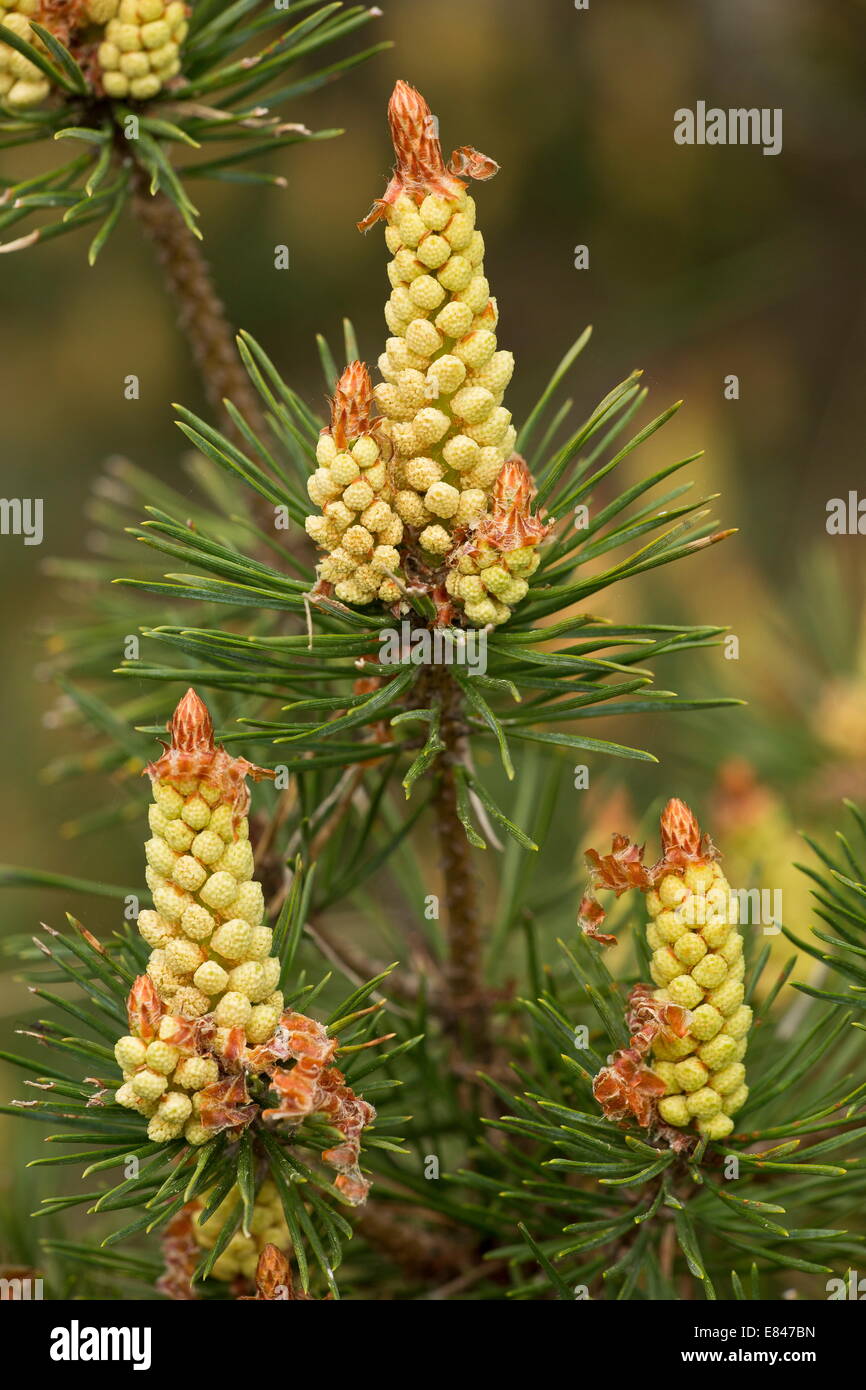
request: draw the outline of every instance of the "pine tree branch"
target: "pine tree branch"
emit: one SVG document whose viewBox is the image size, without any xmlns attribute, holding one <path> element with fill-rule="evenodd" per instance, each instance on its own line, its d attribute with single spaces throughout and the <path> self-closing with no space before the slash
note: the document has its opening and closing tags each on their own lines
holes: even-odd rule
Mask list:
<svg viewBox="0 0 866 1390">
<path fill-rule="evenodd" d="M 244 443 L 225 409 L 223 399 L 230 398 L 256 434 L 265 435 L 267 430 L 259 398 L 238 356 L 233 330 L 214 285 L 209 267 L 197 241 L 170 200 L 163 193 L 151 194 L 147 172 L 137 166 L 134 176 L 133 207 L 139 222 L 153 243 L 164 272 L 167 289 L 177 307 L 179 325 L 189 344 L 208 402 L 218 412 L 226 434 L 236 443 Z"/>
<path fill-rule="evenodd" d="M 370 956 L 366 950 L 355 946 L 346 936 L 345 932 L 323 926 L 320 922 L 314 920 L 307 923 L 306 932 L 327 961 L 338 966 L 347 977 L 359 984 L 388 970 L 388 962 Z M 421 980 L 418 976 L 397 968 L 388 975 L 387 992 L 388 1001 L 396 1000 L 402 1003 L 416 1004 L 421 992 Z"/>
<path fill-rule="evenodd" d="M 390 1211 L 380 1202 L 374 1202 L 359 1212 L 354 1222 L 356 1230 L 373 1248 L 393 1261 L 408 1278 L 427 1281 L 449 1281 L 478 1268 L 477 1252 L 467 1241 L 442 1229 L 436 1230 L 419 1226 L 415 1208 Z"/>
</svg>

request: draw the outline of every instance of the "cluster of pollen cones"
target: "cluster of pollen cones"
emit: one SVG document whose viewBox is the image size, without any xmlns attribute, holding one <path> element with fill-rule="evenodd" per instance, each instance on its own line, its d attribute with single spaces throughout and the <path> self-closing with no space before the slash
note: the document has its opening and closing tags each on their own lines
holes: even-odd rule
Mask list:
<svg viewBox="0 0 866 1390">
<path fill-rule="evenodd" d="M 432 599 L 438 625 L 498 626 L 528 592 L 528 581 L 540 562 L 537 549 L 550 527 L 532 512 L 534 488 L 528 465 L 515 451 L 517 435 L 503 398 L 514 369 L 514 356 L 497 345 L 498 310 L 484 271 L 484 239 L 476 224 L 475 202 L 467 192 L 469 179 L 489 179 L 498 171 L 495 162 L 467 146 L 455 151 L 446 165 L 431 108 L 416 90 L 401 80 L 390 99 L 389 118 L 397 164 L 387 190 L 360 225 L 363 230 L 384 221 L 392 291 L 384 312 L 390 335 L 378 362 L 381 381 L 375 386 L 365 363 L 351 362 L 336 385 L 331 422 L 319 439 L 316 468 L 308 482 L 309 497 L 319 510 L 307 518 L 307 531 L 322 551 L 316 593 L 353 605 L 380 604 L 396 615 L 409 612 L 409 594 L 423 592 Z"/>
<path fill-rule="evenodd" d="M 693 1146 L 700 1136 L 723 1141 L 734 1129 L 734 1117 L 749 1097 L 744 1061 L 753 1014 L 744 1000 L 744 961 L 739 899 L 726 882 L 714 845 L 701 831 L 695 816 L 682 800 L 672 799 L 661 816 L 662 857 L 653 865 L 644 864 L 644 850 L 621 835 L 614 836 L 611 853 L 604 856 L 589 850 L 590 888 L 581 905 L 580 918 L 585 933 L 606 946 L 616 938 L 598 931 L 605 915 L 596 893 L 604 888 L 619 896 L 632 889 L 644 893 L 649 920 L 646 931 L 653 985 L 637 984 L 628 998 L 629 1047 L 617 1050 L 594 1078 L 594 1096 L 609 1119 L 619 1122 L 635 1120 L 678 1150 Z"/>
<path fill-rule="evenodd" d="M 55 56 L 31 24 L 35 22 L 67 48 L 95 94 L 116 99 L 150 100 L 165 90 L 181 72 L 181 48 L 188 34 L 190 7 L 181 0 L 0 0 L 0 23 L 49 60 Z M 15 111 L 42 106 L 57 90 L 45 70 L 12 45 L 0 42 L 0 101 Z"/>
<path fill-rule="evenodd" d="M 139 913 L 138 931 L 152 949 L 146 972 L 135 980 L 128 998 L 129 1033 L 118 1040 L 114 1052 L 124 1077 L 115 1100 L 148 1118 L 148 1137 L 156 1143 L 181 1138 L 198 1146 L 222 1131 L 236 1139 L 251 1125 L 289 1134 L 309 1116 L 323 1116 L 343 1138 L 322 1153 L 322 1160 L 337 1172 L 334 1186 L 348 1204 L 359 1204 L 370 1186 L 358 1167 L 362 1132 L 375 1119 L 375 1110 L 349 1087 L 335 1061 L 338 1043 L 321 1023 L 285 1006 L 272 930 L 263 922 L 264 898 L 255 874 L 246 813 L 251 801 L 247 781 L 273 775 L 216 745 L 210 713 L 192 688 L 180 702 L 167 726 L 172 739 L 161 757 L 147 768 L 155 798 L 149 815 L 152 837 L 147 843 L 147 878 L 155 906 Z"/>
</svg>

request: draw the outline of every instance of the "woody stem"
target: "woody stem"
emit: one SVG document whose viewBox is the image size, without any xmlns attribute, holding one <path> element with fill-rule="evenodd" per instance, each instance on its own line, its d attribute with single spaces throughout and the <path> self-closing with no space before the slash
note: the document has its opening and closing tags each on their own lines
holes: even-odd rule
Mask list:
<svg viewBox="0 0 866 1390">
<path fill-rule="evenodd" d="M 439 780 L 433 802 L 439 845 L 447 918 L 449 1011 L 457 1039 L 472 1061 L 483 1061 L 490 1056 L 490 1020 L 483 975 L 483 935 L 481 918 L 479 884 L 472 858 L 472 852 L 458 813 L 455 767 L 462 761 L 466 735 L 459 689 L 445 667 L 431 670 L 431 680 L 441 703 L 441 735 L 445 748 L 439 759 Z"/>
<path fill-rule="evenodd" d="M 147 173 L 138 166 L 133 176 L 134 188 L 133 207 L 139 222 L 153 243 L 162 266 L 168 293 L 177 306 L 179 325 L 189 345 L 207 400 L 220 415 L 223 426 L 235 442 L 240 442 L 238 433 L 225 411 L 223 399 L 230 399 L 256 434 L 265 433 L 267 428 L 257 394 L 244 369 L 237 352 L 233 331 L 214 285 L 209 267 L 198 242 L 170 200 L 162 193 L 151 195 Z"/>
<path fill-rule="evenodd" d="M 408 1221 L 406 1209 L 390 1210 L 387 1201 L 372 1204 L 358 1213 L 354 1221 L 358 1233 L 376 1249 L 387 1256 L 410 1278 L 436 1282 L 453 1279 L 478 1263 L 471 1246 L 455 1238 L 446 1229 L 421 1227 L 416 1220 Z"/>
</svg>

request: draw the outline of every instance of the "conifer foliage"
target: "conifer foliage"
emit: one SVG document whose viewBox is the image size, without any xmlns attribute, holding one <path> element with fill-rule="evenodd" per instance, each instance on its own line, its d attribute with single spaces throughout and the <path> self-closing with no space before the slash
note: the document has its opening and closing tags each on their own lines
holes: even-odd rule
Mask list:
<svg viewBox="0 0 866 1390">
<path fill-rule="evenodd" d="M 846 1215 L 862 1196 L 863 1078 L 858 1029 L 864 854 L 851 845 L 818 876 L 822 948 L 789 934 L 835 975 L 790 1001 L 789 971 L 758 988 L 770 952 L 691 809 L 675 798 L 663 809 L 658 862 L 619 832 L 608 855 L 589 850 L 584 894 L 570 863 L 544 857 L 575 755 L 596 766 L 654 762 L 650 750 L 583 732 L 585 720 L 736 705 L 654 688 L 654 668 L 669 655 L 714 645 L 720 628 L 609 620 L 595 612 L 608 588 L 690 557 L 728 536 L 676 476 L 696 454 L 616 488 L 617 470 L 678 408 L 632 426 L 648 395 L 633 372 L 578 421 L 562 392 L 590 333 L 580 334 L 522 424 L 504 403 L 516 361 L 498 342 L 499 313 L 468 181 L 492 178 L 495 161 L 463 146 L 446 161 L 427 101 L 401 80 L 389 104 L 395 175 L 362 227 L 384 222 L 391 289 L 376 383 L 347 320 L 341 355 L 319 340 L 331 411 L 321 419 L 247 333 L 236 344 L 256 407 L 225 401 L 223 428 L 180 406 L 197 498 L 116 462 L 96 498 L 109 556 L 66 571 L 87 620 L 57 645 L 64 708 L 88 746 L 51 769 L 57 780 L 114 769 L 119 796 L 111 813 L 72 823 L 74 834 L 144 822 L 143 771 L 153 793 L 136 919 L 103 939 L 73 920 L 19 952 L 48 1015 L 30 1027 L 38 1055 L 3 1054 L 27 1073 L 28 1095 L 6 1108 L 54 1127 L 36 1167 L 82 1167 L 92 1189 L 41 1197 L 40 1216 L 76 1219 L 75 1238 L 51 1234 L 41 1246 L 93 1296 L 117 1279 L 149 1297 L 256 1299 L 420 1296 L 650 1299 L 779 1296 L 791 1278 L 824 1279 L 861 1254 Z M 40 95 L 5 90 L 13 129 L 50 128 L 73 105 L 93 189 L 70 203 L 69 224 L 106 212 L 100 180 L 127 175 L 115 165 L 117 103 L 137 100 L 146 168 L 193 224 L 163 144 L 231 127 L 255 154 L 253 95 L 312 45 L 362 24 L 373 12 L 330 5 L 280 34 L 251 62 L 234 54 L 270 33 L 274 18 L 253 4 L 196 6 L 189 21 L 161 0 L 84 3 L 84 50 L 72 30 L 58 36 L 19 0 L 0 35 L 40 76 L 4 59 Z M 127 887 L 8 869 L 5 879 L 130 901 Z M 606 892 L 628 946 L 607 969 Z M 139 627 L 143 649 L 111 676 L 119 635 Z M 84 164 L 32 187 L 52 199 L 84 173 Z M 167 726 L 162 757 L 145 760 Z"/>
<path fill-rule="evenodd" d="M 77 142 L 83 149 L 61 164 L 4 187 L 0 227 L 3 233 L 47 209 L 58 217 L 0 244 L 2 252 L 21 250 L 81 227 L 98 227 L 90 242 L 89 258 L 92 265 L 137 190 L 166 198 L 194 236 L 199 236 L 198 213 L 188 186 L 194 180 L 285 182 L 277 174 L 244 168 L 247 163 L 292 143 L 334 136 L 335 130 L 312 132 L 301 123 L 284 121 L 281 108 L 295 97 L 308 92 L 387 46 L 380 44 L 292 78 L 290 68 L 376 19 L 380 12 L 363 6 L 300 0 L 291 6 L 291 19 L 269 0 L 240 0 L 229 7 L 216 0 L 4 0 L 0 7 L 0 128 L 5 146 L 27 146 L 45 141 Z M 182 150 L 213 152 L 176 164 L 176 154 Z"/>
</svg>

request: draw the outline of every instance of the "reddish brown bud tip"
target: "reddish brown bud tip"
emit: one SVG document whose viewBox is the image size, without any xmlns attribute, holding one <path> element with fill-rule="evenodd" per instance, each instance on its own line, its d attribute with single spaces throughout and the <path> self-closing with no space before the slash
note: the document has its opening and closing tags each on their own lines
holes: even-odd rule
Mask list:
<svg viewBox="0 0 866 1390">
<path fill-rule="evenodd" d="M 372 431 L 373 425 L 373 385 L 368 368 L 363 362 L 355 361 L 347 367 L 338 381 L 332 401 L 331 419 L 332 423 L 331 431 L 338 448 L 345 449 L 348 443 Z"/>
<path fill-rule="evenodd" d="M 517 514 L 527 515 L 534 490 L 533 482 L 529 468 L 524 459 L 518 455 L 514 455 L 504 463 L 495 483 L 493 495 L 494 513 L 501 517 Z"/>
<path fill-rule="evenodd" d="M 171 747 L 177 751 L 192 753 L 214 750 L 214 734 L 213 723 L 207 707 L 193 688 L 189 688 L 177 706 L 166 726 L 171 736 Z"/>
<path fill-rule="evenodd" d="M 392 140 L 397 161 L 397 173 L 406 182 L 421 182 L 446 176 L 446 171 L 439 138 L 437 122 L 427 102 L 422 95 L 405 81 L 400 80 L 396 83 L 388 108 L 388 117 Z"/>
<path fill-rule="evenodd" d="M 271 1301 L 282 1299 L 290 1299 L 292 1295 L 292 1276 L 288 1261 L 284 1253 L 271 1243 L 267 1243 L 259 1256 L 256 1274 L 257 1295 L 259 1299 Z"/>
<path fill-rule="evenodd" d="M 137 976 L 127 998 L 127 1011 L 130 1033 L 146 1042 L 150 1042 L 156 1037 L 160 1021 L 165 1011 L 164 1007 L 150 976 L 146 974 Z"/>
<path fill-rule="evenodd" d="M 491 516 L 479 525 L 472 536 L 469 548 L 474 551 L 482 546 L 490 546 L 504 553 L 539 544 L 552 527 L 531 513 L 531 504 L 536 490 L 527 462 L 520 455 L 514 455 L 504 463 L 495 483 Z"/>
<path fill-rule="evenodd" d="M 672 851 L 680 851 L 690 858 L 698 858 L 701 852 L 701 832 L 696 818 L 688 806 L 682 801 L 673 797 L 668 803 L 661 817 L 660 826 L 663 851 L 667 857 Z"/>
<path fill-rule="evenodd" d="M 388 118 L 396 159 L 393 176 L 384 197 L 376 202 L 368 216 L 357 225 L 366 232 L 404 192 L 413 196 L 419 204 L 430 193 L 456 199 L 462 192 L 468 178 L 485 180 L 494 176 L 499 167 L 495 161 L 468 146 L 461 147 L 453 153 L 447 166 L 443 157 L 437 121 L 424 97 L 406 81 L 398 80 L 389 102 Z"/>
<path fill-rule="evenodd" d="M 249 806 L 249 792 L 245 784 L 248 777 L 258 780 L 275 777 L 275 771 L 257 767 L 245 759 L 234 757 L 215 745 L 213 724 L 207 706 L 191 687 L 180 701 L 166 726 L 171 736 L 171 741 L 162 757 L 147 766 L 144 771 L 154 783 L 165 778 L 206 778 L 231 802 L 234 816 L 244 816 Z"/>
</svg>

